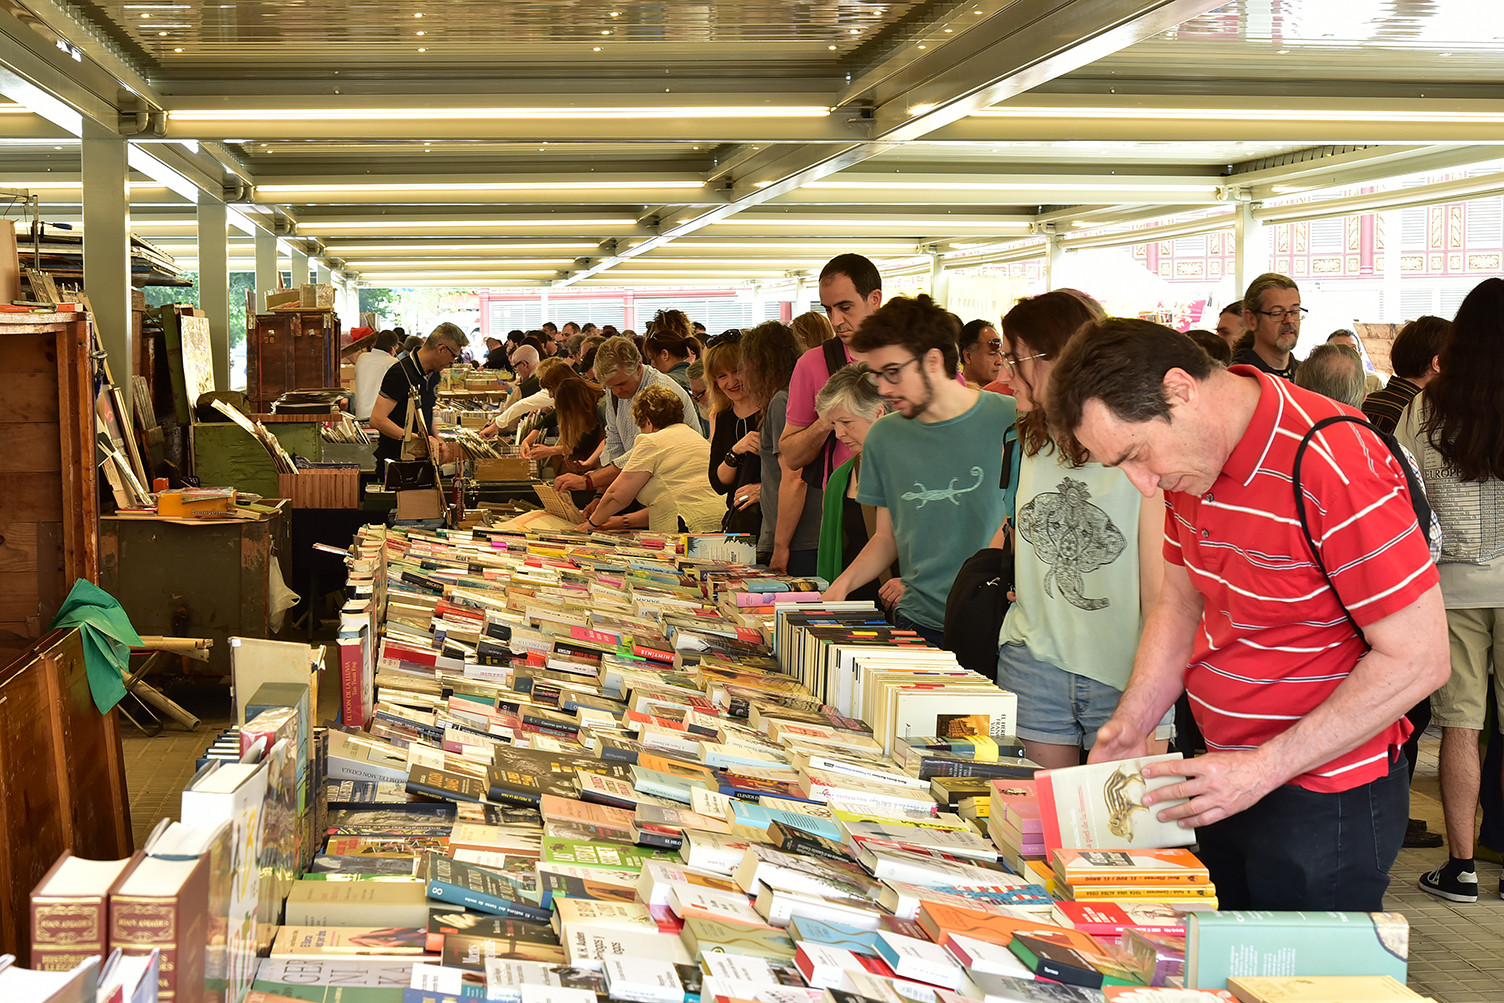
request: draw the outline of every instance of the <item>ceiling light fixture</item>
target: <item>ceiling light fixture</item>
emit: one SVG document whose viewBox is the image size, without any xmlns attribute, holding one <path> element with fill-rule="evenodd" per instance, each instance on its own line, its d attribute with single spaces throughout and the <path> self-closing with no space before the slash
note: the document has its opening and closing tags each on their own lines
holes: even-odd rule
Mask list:
<svg viewBox="0 0 1504 1003">
<path fill-rule="evenodd" d="M 542 228 L 575 227 L 588 230 L 597 228 L 637 226 L 637 220 L 633 218 L 574 219 L 570 218 L 505 218 L 479 219 L 475 218 L 412 220 L 388 217 L 378 220 L 321 221 L 317 219 L 301 221 L 295 225 L 299 233 L 377 230 L 412 230 L 416 229 L 447 230 L 491 228 Z"/>
<path fill-rule="evenodd" d="M 948 218 L 922 222 L 912 219 L 869 218 L 861 217 L 802 217 L 772 218 L 764 216 L 752 217 L 741 215 L 718 220 L 715 225 L 778 227 L 824 227 L 838 232 L 841 227 L 907 227 L 933 230 L 986 228 L 991 229 L 1026 229 L 1032 224 L 1019 220 L 995 220 L 977 219 L 959 220 Z"/>
<path fill-rule="evenodd" d="M 239 108 L 175 110 L 167 112 L 170 119 L 177 122 L 219 122 L 352 121 L 381 121 L 415 119 L 438 120 L 638 119 L 733 118 L 823 118 L 831 115 L 829 106 L 792 105 L 681 107 L 683 106 L 462 108 L 296 108 L 250 109 Z"/>
<path fill-rule="evenodd" d="M 1378 108 L 1371 110 L 1340 109 L 1274 108 L 1104 107 L 1080 107 L 997 106 L 972 113 L 971 118 L 1063 118 L 1162 120 L 1183 120 L 1192 121 L 1228 116 L 1259 121 L 1288 122 L 1294 115 L 1304 121 L 1323 119 L 1344 122 L 1491 124 L 1504 124 L 1504 113 L 1493 111 L 1476 112 Z"/>
<path fill-rule="evenodd" d="M 602 179 L 598 181 L 476 182 L 438 182 L 291 184 L 256 185 L 256 193 L 285 198 L 297 194 L 335 195 L 368 192 L 392 193 L 438 191 L 444 192 L 577 191 L 612 191 L 624 189 L 696 189 L 705 187 L 701 180 Z"/>
</svg>

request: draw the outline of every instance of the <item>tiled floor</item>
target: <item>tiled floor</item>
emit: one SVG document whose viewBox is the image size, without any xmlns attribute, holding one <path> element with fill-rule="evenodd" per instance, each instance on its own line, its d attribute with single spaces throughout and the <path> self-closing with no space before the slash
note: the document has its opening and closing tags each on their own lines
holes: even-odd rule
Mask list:
<svg viewBox="0 0 1504 1003">
<path fill-rule="evenodd" d="M 1499 865 L 1479 862 L 1480 902 L 1470 905 L 1455 905 L 1419 892 L 1415 884 L 1419 875 L 1442 861 L 1445 849 L 1400 851 L 1385 908 L 1406 914 L 1411 926 L 1409 981 L 1412 988 L 1443 1003 L 1504 1003 L 1504 902 L 1494 894 L 1500 872 Z M 161 817 L 177 818 L 178 794 L 194 774 L 194 760 L 213 735 L 228 724 L 228 691 L 222 690 L 174 695 L 204 720 L 198 733 L 169 730 L 149 740 L 127 725 L 124 744 L 133 826 L 139 843 Z M 1411 815 L 1425 819 L 1433 831 L 1443 831 L 1437 772 L 1438 733 L 1432 731 L 1424 738 L 1412 794 Z M 335 712 L 333 687 L 325 685 L 320 702 L 321 721 Z"/>
</svg>

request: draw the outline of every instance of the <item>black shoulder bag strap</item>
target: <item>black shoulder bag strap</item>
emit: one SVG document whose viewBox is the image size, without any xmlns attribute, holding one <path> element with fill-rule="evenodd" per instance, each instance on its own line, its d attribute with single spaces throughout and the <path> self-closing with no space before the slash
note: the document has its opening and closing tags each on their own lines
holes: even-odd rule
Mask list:
<svg viewBox="0 0 1504 1003">
<path fill-rule="evenodd" d="M 1318 420 L 1302 438 L 1296 449 L 1292 472 L 1292 477 L 1296 510 L 1301 529 L 1317 567 L 1327 582 L 1353 629 L 1365 646 L 1371 648 L 1362 629 L 1342 601 L 1324 564 L 1309 526 L 1302 487 L 1301 472 L 1304 457 L 1313 437 L 1325 428 L 1338 423 L 1351 422 L 1372 429 L 1370 424 L 1361 419 L 1345 415 L 1337 415 Z"/>
<path fill-rule="evenodd" d="M 834 447 L 836 440 L 833 432 L 828 434 L 815 458 L 802 469 L 801 476 L 805 482 L 814 487 L 823 487 L 834 468 Z M 844 343 L 838 338 L 829 338 L 821 346 L 827 370 L 827 378 L 832 376 L 847 364 Z"/>
</svg>

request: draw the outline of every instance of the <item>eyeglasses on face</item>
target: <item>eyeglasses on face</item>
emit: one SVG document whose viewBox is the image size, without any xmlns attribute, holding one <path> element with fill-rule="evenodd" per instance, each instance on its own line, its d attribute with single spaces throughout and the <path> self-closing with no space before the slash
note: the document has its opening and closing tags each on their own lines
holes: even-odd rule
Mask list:
<svg viewBox="0 0 1504 1003">
<path fill-rule="evenodd" d="M 695 403 L 702 403 L 706 398 L 708 394 L 708 389 L 700 389 L 702 390 L 692 392 L 690 396 L 692 401 Z"/>
<path fill-rule="evenodd" d="M 1269 318 L 1277 323 L 1283 322 L 1287 317 L 1298 323 L 1310 313 L 1309 309 L 1298 305 L 1290 309 L 1278 308 L 1266 311 L 1253 311 Z"/>
<path fill-rule="evenodd" d="M 870 371 L 866 374 L 870 382 L 876 385 L 879 379 L 891 385 L 897 385 L 902 378 L 903 370 L 915 363 L 919 362 L 919 357 L 915 356 L 906 362 L 898 365 L 892 365 Z"/>
<path fill-rule="evenodd" d="M 1021 362 L 1044 358 L 1048 357 L 1048 353 L 1038 353 L 1028 356 L 1020 357 L 1011 352 L 1002 352 L 1003 361 L 1012 368 L 1016 369 Z"/>
<path fill-rule="evenodd" d="M 1003 343 L 999 337 L 985 340 L 979 339 L 971 346 L 974 350 L 994 355 L 1001 355 Z"/>
</svg>

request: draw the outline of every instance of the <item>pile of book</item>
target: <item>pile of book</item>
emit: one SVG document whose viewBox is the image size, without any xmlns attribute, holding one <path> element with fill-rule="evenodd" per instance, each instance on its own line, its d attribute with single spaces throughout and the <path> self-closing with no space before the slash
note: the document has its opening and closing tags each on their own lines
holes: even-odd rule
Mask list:
<svg viewBox="0 0 1504 1003">
<path fill-rule="evenodd" d="M 1276 935 L 1256 924 L 1194 925 L 1216 902 L 1190 850 L 1136 845 L 1165 837 L 1119 797 L 1106 802 L 1112 825 L 1094 815 L 1103 789 L 1131 797 L 1142 782 L 1140 761 L 1039 772 L 1012 736 L 1015 698 L 861 604 L 804 600 L 743 603 L 742 596 L 817 594 L 823 582 L 772 579 L 674 536 L 611 537 L 369 527 L 354 546 L 339 648 L 343 722 L 303 735 L 304 693 L 264 688 L 308 672 L 293 645 L 285 673 L 237 674 L 237 686 L 271 702 L 232 736 L 247 762 L 211 758 L 183 798 L 193 832 L 232 880 L 202 907 L 222 959 L 205 967 L 213 998 L 278 1003 L 285 999 L 423 1003 L 478 998 L 520 1003 L 1003 1003 L 1134 999 L 1132 992 L 1195 984 L 1184 999 L 1232 999 L 1229 977 L 1247 973 L 1222 963 L 1231 942 Z M 1329 936 L 1382 944 L 1400 968 L 1360 970 L 1404 976 L 1393 922 L 1344 914 Z M 1103 834 L 1128 819 L 1134 845 L 1106 845 Z M 304 777 L 318 789 L 311 805 L 300 798 Z M 1354 953 L 1323 948 L 1328 962 Z"/>
</svg>

